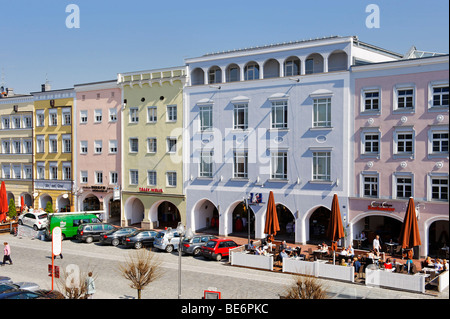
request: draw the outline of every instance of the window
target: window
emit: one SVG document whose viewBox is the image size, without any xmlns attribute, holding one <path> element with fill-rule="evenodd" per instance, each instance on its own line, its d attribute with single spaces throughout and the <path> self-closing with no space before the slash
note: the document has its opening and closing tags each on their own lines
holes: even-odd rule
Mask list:
<svg viewBox="0 0 450 319">
<path fill-rule="evenodd" d="M 133 185 L 138 185 L 139 180 L 138 179 L 138 170 L 130 170 L 130 184 Z"/>
<path fill-rule="evenodd" d="M 103 184 L 103 172 L 101 171 L 96 171 L 95 174 L 95 184 Z"/>
<path fill-rule="evenodd" d="M 57 144 L 58 146 L 57 136 L 55 135 L 50 135 L 49 138 L 49 152 L 52 153 L 57 153 L 58 151 L 58 149 Z"/>
<path fill-rule="evenodd" d="M 209 84 L 220 83 L 222 82 L 222 72 L 220 68 L 218 67 L 211 67 L 209 71 Z"/>
<path fill-rule="evenodd" d="M 41 127 L 45 126 L 45 120 L 44 111 L 36 111 L 37 115 L 36 113 L 36 126 Z"/>
<path fill-rule="evenodd" d="M 97 154 L 101 154 L 102 152 L 102 140 L 97 140 L 95 141 L 94 142 L 94 153 Z"/>
<path fill-rule="evenodd" d="M 2 143 L 2 153 L 5 154 L 9 154 L 11 153 L 10 140 L 3 140 Z"/>
<path fill-rule="evenodd" d="M 435 107 L 449 107 L 449 87 L 447 83 L 447 86 L 437 87 L 433 87 L 433 99 L 432 106 Z"/>
<path fill-rule="evenodd" d="M 38 162 L 37 165 L 37 178 L 38 180 L 42 180 L 45 179 L 45 163 L 41 162 Z"/>
<path fill-rule="evenodd" d="M 38 135 L 36 138 L 36 152 L 39 153 L 44 153 L 45 151 L 45 136 L 43 135 Z"/>
<path fill-rule="evenodd" d="M 102 121 L 102 110 L 100 109 L 96 109 L 94 112 L 94 123 L 101 123 Z"/>
<path fill-rule="evenodd" d="M 130 114 L 129 122 L 132 123 L 138 123 L 139 121 L 138 108 L 136 107 L 132 107 L 134 108 L 130 108 L 129 114 Z"/>
<path fill-rule="evenodd" d="M 200 109 L 200 115 L 199 113 L 200 119 L 200 131 L 212 130 L 213 126 L 212 107 L 212 105 L 208 105 L 206 106 L 201 106 Z"/>
<path fill-rule="evenodd" d="M 23 141 L 23 145 L 24 149 L 23 150 L 25 154 L 32 154 L 33 150 L 32 149 L 32 140 L 25 140 Z"/>
<path fill-rule="evenodd" d="M 234 154 L 234 172 L 233 177 L 236 178 L 248 178 L 248 152 L 246 151 L 235 151 Z"/>
<path fill-rule="evenodd" d="M 396 145 L 396 154 L 399 155 L 412 155 L 414 150 L 414 134 L 411 132 L 396 132 L 395 138 L 396 137 L 395 143 Z"/>
<path fill-rule="evenodd" d="M 21 179 L 22 175 L 21 177 L 21 166 L 20 164 L 18 165 L 13 165 L 13 178 L 16 179 Z"/>
<path fill-rule="evenodd" d="M 313 180 L 316 181 L 331 181 L 331 153 L 329 152 L 313 152 Z"/>
<path fill-rule="evenodd" d="M 148 171 L 147 173 L 148 177 L 147 175 L 148 181 L 148 186 L 156 186 L 157 182 L 157 172 L 155 171 Z"/>
<path fill-rule="evenodd" d="M 169 105 L 171 106 L 167 106 L 167 121 L 172 122 L 178 121 L 177 120 L 177 106 L 175 105 Z"/>
<path fill-rule="evenodd" d="M 71 114 L 70 109 L 67 111 L 63 111 L 62 114 L 62 125 L 71 125 Z"/>
<path fill-rule="evenodd" d="M 213 151 L 208 151 L 204 152 L 201 152 L 200 157 L 200 177 L 202 177 L 211 178 L 213 174 L 212 168 L 213 164 Z"/>
<path fill-rule="evenodd" d="M 148 138 L 147 141 L 147 147 L 148 153 L 156 153 L 157 151 L 157 139 L 155 138 Z"/>
<path fill-rule="evenodd" d="M 176 153 L 177 149 L 177 139 L 175 138 L 170 137 L 168 138 L 167 139 L 167 152 L 170 153 Z"/>
<path fill-rule="evenodd" d="M 81 124 L 85 124 L 88 123 L 88 111 L 86 110 L 82 110 L 84 111 L 80 111 L 80 122 Z"/>
<path fill-rule="evenodd" d="M 414 107 L 414 89 L 410 88 L 400 88 L 402 89 L 397 89 L 397 110 L 412 110 Z"/>
<path fill-rule="evenodd" d="M 314 72 L 314 59 L 307 59 L 305 62 L 305 74 L 313 74 Z"/>
<path fill-rule="evenodd" d="M 3 164 L 2 167 L 2 174 L 4 179 L 10 179 L 11 177 L 11 169 L 10 164 Z"/>
<path fill-rule="evenodd" d="M 288 127 L 287 122 L 288 117 L 287 110 L 287 101 L 275 101 L 273 102 L 272 103 L 272 128 L 286 128 Z"/>
<path fill-rule="evenodd" d="M 320 98 L 318 99 L 314 99 L 313 112 L 313 127 L 331 127 L 331 98 Z"/>
<path fill-rule="evenodd" d="M 244 78 L 246 81 L 249 80 L 254 80 L 259 79 L 259 66 L 258 64 L 254 62 L 251 62 L 247 64 L 244 69 Z"/>
<path fill-rule="evenodd" d="M 11 153 L 16 154 L 20 154 L 21 152 L 21 141 L 19 140 L 13 140 L 12 143 L 13 148 L 13 152 Z"/>
<path fill-rule="evenodd" d="M 63 145 L 63 153 L 71 153 L 71 136 L 69 135 L 63 135 L 62 139 Z"/>
<path fill-rule="evenodd" d="M 88 182 L 88 171 L 81 171 L 80 174 L 80 179 L 82 184 L 87 184 Z"/>
<path fill-rule="evenodd" d="M 449 139 L 449 135 L 448 131 L 441 132 L 437 132 L 433 131 L 432 134 L 432 153 L 435 154 L 448 154 L 449 151 L 448 146 Z"/>
<path fill-rule="evenodd" d="M 285 63 L 284 65 L 285 69 L 284 72 L 285 72 L 284 76 L 295 76 L 300 75 L 300 61 L 298 58 L 292 57 L 294 58 L 288 58 Z"/>
<path fill-rule="evenodd" d="M 271 155 L 271 178 L 274 179 L 279 179 L 286 180 L 287 178 L 287 153 L 285 152 L 272 152 Z"/>
<path fill-rule="evenodd" d="M 449 183 L 448 176 L 431 176 L 431 196 L 432 200 L 441 201 L 448 201 L 448 189 Z"/>
<path fill-rule="evenodd" d="M 137 153 L 139 149 L 139 145 L 138 138 L 130 138 L 129 141 L 130 152 L 133 153 Z"/>
<path fill-rule="evenodd" d="M 118 172 L 110 172 L 110 184 L 113 185 L 117 185 L 118 183 Z"/>
<path fill-rule="evenodd" d="M 18 129 L 19 129 L 23 126 L 21 126 L 21 121 L 20 117 L 16 116 L 15 116 L 11 118 L 13 119 L 12 120 L 13 128 Z"/>
<path fill-rule="evenodd" d="M 372 174 L 362 174 L 363 194 L 364 197 L 370 197 L 377 198 L 378 196 L 378 175 Z"/>
<path fill-rule="evenodd" d="M 117 140 L 110 140 L 109 143 L 109 153 L 112 154 L 116 154 L 118 151 L 118 145 Z"/>
<path fill-rule="evenodd" d="M 71 180 L 71 163 L 63 163 L 63 180 L 67 180 L 65 181 Z"/>
<path fill-rule="evenodd" d="M 57 110 L 50 110 L 49 113 L 49 126 L 56 126 L 58 125 L 57 114 Z"/>
<path fill-rule="evenodd" d="M 234 124 L 233 128 L 236 130 L 246 130 L 248 127 L 248 106 L 247 102 L 242 104 L 235 104 L 234 107 Z"/>
<path fill-rule="evenodd" d="M 156 123 L 157 121 L 157 107 L 153 106 L 147 108 L 147 122 L 150 123 Z"/>
<path fill-rule="evenodd" d="M 23 119 L 24 127 L 27 128 L 32 128 L 32 117 L 30 116 L 24 116 Z"/>
<path fill-rule="evenodd" d="M 406 199 L 412 196 L 412 177 L 406 176 L 397 176 L 395 177 L 396 189 L 396 198 L 402 198 Z"/>
<path fill-rule="evenodd" d="M 87 154 L 88 152 L 88 141 L 80 141 L 80 154 Z"/>
<path fill-rule="evenodd" d="M 363 143 L 364 147 L 363 154 L 370 155 L 378 155 L 379 153 L 379 139 L 380 141 L 379 133 L 364 133 L 363 136 Z"/>
<path fill-rule="evenodd" d="M 117 120 L 117 110 L 114 108 L 110 108 L 109 111 L 109 121 L 112 122 L 116 122 Z"/>
<path fill-rule="evenodd" d="M 50 163 L 49 168 L 50 168 L 49 171 L 50 180 L 57 180 L 58 178 L 58 170 L 57 163 Z"/>
<path fill-rule="evenodd" d="M 364 94 L 364 111 L 378 111 L 380 110 L 380 106 L 379 91 L 366 91 L 362 94 Z"/>
<path fill-rule="evenodd" d="M 10 127 L 10 118 L 8 117 L 2 117 L 2 129 L 9 129 Z"/>
<path fill-rule="evenodd" d="M 227 68 L 227 72 L 226 75 L 227 76 L 226 81 L 229 82 L 239 81 L 240 79 L 240 70 L 239 68 L 235 63 Z"/>
<path fill-rule="evenodd" d="M 32 166 L 30 165 L 24 165 L 24 177 L 25 179 L 29 179 L 29 180 L 33 178 L 33 173 Z"/>
<path fill-rule="evenodd" d="M 167 186 L 172 187 L 176 187 L 177 185 L 177 173 L 175 172 L 167 172 Z"/>
</svg>

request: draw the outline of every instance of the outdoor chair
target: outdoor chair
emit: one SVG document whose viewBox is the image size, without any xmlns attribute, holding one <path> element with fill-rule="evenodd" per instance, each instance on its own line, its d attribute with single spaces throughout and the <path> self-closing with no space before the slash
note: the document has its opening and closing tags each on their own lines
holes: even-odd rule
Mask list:
<svg viewBox="0 0 450 319">
<path fill-rule="evenodd" d="M 314 261 L 314 255 L 312 249 L 313 248 L 308 248 L 308 260 L 310 261 Z"/>
<path fill-rule="evenodd" d="M 411 274 L 413 274 L 413 275 L 417 273 L 418 271 L 417 272 L 417 267 L 413 262 L 411 269 Z"/>
<path fill-rule="evenodd" d="M 402 255 L 402 249 L 401 245 L 398 245 L 395 249 L 392 254 L 392 256 L 396 256 L 401 257 Z"/>
</svg>

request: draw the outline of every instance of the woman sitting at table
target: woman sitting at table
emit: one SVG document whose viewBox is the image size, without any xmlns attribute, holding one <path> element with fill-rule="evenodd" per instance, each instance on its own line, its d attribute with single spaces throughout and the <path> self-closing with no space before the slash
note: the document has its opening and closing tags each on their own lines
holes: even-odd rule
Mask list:
<svg viewBox="0 0 450 319">
<path fill-rule="evenodd" d="M 427 257 L 424 262 L 424 266 L 427 267 L 433 267 L 434 265 L 432 260 L 430 256 L 427 256 Z"/>
<path fill-rule="evenodd" d="M 447 260 L 445 259 L 443 259 L 443 264 L 442 262 L 443 267 L 443 271 L 448 271 L 449 269 L 449 265 Z"/>
<path fill-rule="evenodd" d="M 441 263 L 440 259 L 436 259 L 435 264 L 434 262 L 434 267 L 436 272 L 439 273 L 443 270 L 443 265 Z"/>
<path fill-rule="evenodd" d="M 387 258 L 385 263 L 384 264 L 384 268 L 387 269 L 391 269 L 393 268 L 392 265 L 390 258 Z"/>
<path fill-rule="evenodd" d="M 339 265 L 343 266 L 347 266 L 347 264 L 344 258 L 341 259 L 341 264 Z"/>
</svg>

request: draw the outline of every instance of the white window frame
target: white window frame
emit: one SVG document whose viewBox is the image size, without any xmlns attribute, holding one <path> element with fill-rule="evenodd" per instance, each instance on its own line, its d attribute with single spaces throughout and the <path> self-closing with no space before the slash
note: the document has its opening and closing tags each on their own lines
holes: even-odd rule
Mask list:
<svg viewBox="0 0 450 319">
<path fill-rule="evenodd" d="M 234 150 L 233 155 L 233 178 L 236 179 L 248 179 L 248 167 L 249 169 L 248 160 L 248 151 L 246 150 Z M 243 170 L 239 170 L 240 164 L 243 164 Z"/>
<path fill-rule="evenodd" d="M 80 110 L 80 124 L 87 124 L 88 122 L 88 110 Z"/>
<path fill-rule="evenodd" d="M 23 142 L 23 153 L 26 154 L 32 154 L 33 152 L 33 141 L 30 139 L 24 139 Z"/>
<path fill-rule="evenodd" d="M 448 125 L 433 125 L 435 126 L 430 126 L 428 132 L 428 158 L 447 158 L 449 153 L 448 149 L 449 145 L 449 132 Z M 445 134 L 447 135 L 447 139 L 443 138 L 435 139 L 434 136 L 436 134 Z M 439 142 L 439 145 L 440 151 L 434 151 L 434 142 Z M 445 151 L 445 142 L 447 142 L 447 151 Z"/>
<path fill-rule="evenodd" d="M 139 139 L 136 137 L 130 137 L 129 140 L 129 153 L 138 153 L 139 151 Z M 135 149 L 134 150 L 134 145 L 137 148 Z"/>
<path fill-rule="evenodd" d="M 157 153 L 157 138 L 155 137 L 150 137 L 148 138 L 147 139 L 147 153 L 153 154 Z"/>
<path fill-rule="evenodd" d="M 22 177 L 22 169 L 21 164 L 13 164 L 12 167 L 12 174 L 13 174 L 12 178 L 15 179 L 21 179 Z"/>
<path fill-rule="evenodd" d="M 414 197 L 414 174 L 410 172 L 396 172 L 392 174 L 393 178 L 392 184 L 393 194 L 393 198 L 396 199 L 409 199 L 410 196 Z M 403 183 L 404 187 L 403 193 L 404 192 L 405 193 L 406 192 L 405 188 L 409 185 L 411 186 L 411 193 L 408 197 L 408 194 L 402 194 L 406 196 L 399 196 L 399 193 L 397 187 L 399 186 L 399 182 L 398 179 L 401 178 L 406 179 L 411 179 L 411 183 L 409 184 Z"/>
<path fill-rule="evenodd" d="M 102 154 L 103 151 L 102 140 L 95 140 L 94 143 L 94 154 Z"/>
<path fill-rule="evenodd" d="M 234 103 L 233 112 L 233 129 L 236 130 L 247 130 L 248 128 L 248 103 Z"/>
<path fill-rule="evenodd" d="M 80 171 L 80 184 L 87 184 L 89 179 L 88 176 L 88 171 Z"/>
<path fill-rule="evenodd" d="M 3 140 L 2 141 L 2 153 L 5 154 L 11 154 L 11 143 L 10 139 L 5 139 Z"/>
<path fill-rule="evenodd" d="M 109 108 L 109 122 L 117 122 L 117 109 L 115 108 Z"/>
<path fill-rule="evenodd" d="M 393 98 L 394 98 L 393 105 L 394 107 L 393 112 L 396 113 L 413 113 L 415 112 L 416 100 L 416 88 L 415 84 L 411 83 L 407 83 L 409 84 L 398 84 L 394 87 L 394 91 Z M 404 107 L 399 105 L 400 103 L 399 99 L 404 95 L 400 96 L 398 91 L 406 91 L 408 90 L 412 90 L 411 98 L 412 102 L 412 107 Z M 407 102 L 403 101 L 402 104 Z"/>
<path fill-rule="evenodd" d="M 5 179 L 11 179 L 11 166 L 8 162 L 8 164 L 2 164 L 2 178 Z"/>
<path fill-rule="evenodd" d="M 2 129 L 9 129 L 11 128 L 11 124 L 10 117 L 8 116 L 2 116 Z"/>
<path fill-rule="evenodd" d="M 82 154 L 83 155 L 88 154 L 88 141 L 80 141 L 80 154 Z"/>
<path fill-rule="evenodd" d="M 32 165 L 23 165 L 23 173 L 24 179 L 30 180 L 33 179 L 33 169 Z"/>
<path fill-rule="evenodd" d="M 213 163 L 214 153 L 211 149 L 207 151 L 205 150 L 200 152 L 199 173 L 199 177 L 204 178 L 212 178 L 213 176 L 213 167 L 214 161 Z"/>
<path fill-rule="evenodd" d="M 175 171 L 170 171 L 166 172 L 166 187 L 173 187 L 173 188 L 177 187 L 177 172 Z"/>
<path fill-rule="evenodd" d="M 43 110 L 36 110 L 36 127 L 44 127 L 45 125 L 45 111 Z"/>
<path fill-rule="evenodd" d="M 22 121 L 23 119 L 23 127 L 26 128 L 33 128 L 32 117 L 31 115 L 24 115 Z"/>
<path fill-rule="evenodd" d="M 438 173 L 432 172 L 428 174 L 427 179 L 427 199 L 428 201 L 439 202 L 447 202 L 449 201 L 448 197 L 449 185 L 449 174 L 447 173 Z M 433 180 L 442 180 L 446 181 L 446 184 L 439 184 L 438 189 L 439 187 L 439 198 L 437 199 L 433 198 L 433 193 L 435 193 L 433 190 L 434 186 L 433 185 Z M 446 191 L 447 199 L 442 199 L 443 190 L 446 186 Z"/>
<path fill-rule="evenodd" d="M 360 153 L 362 158 L 380 158 L 381 146 L 381 133 L 378 127 L 374 128 L 364 128 L 361 132 L 361 149 Z M 375 136 L 375 134 L 378 138 L 378 141 L 372 140 L 371 140 L 367 138 L 370 134 L 370 136 Z M 378 150 L 375 152 L 373 151 L 375 147 L 375 143 L 377 143 Z M 370 146 L 370 151 L 366 151 L 366 147 L 368 143 Z"/>
<path fill-rule="evenodd" d="M 131 124 L 135 124 L 139 123 L 139 108 L 137 107 L 131 107 L 129 110 L 129 123 Z"/>
<path fill-rule="evenodd" d="M 71 135 L 69 134 L 62 136 L 62 153 L 72 153 L 72 142 Z"/>
<path fill-rule="evenodd" d="M 394 133 L 393 138 L 394 136 L 393 151 L 394 149 L 393 156 L 395 158 L 408 158 L 413 159 L 415 155 L 415 131 L 413 127 L 395 127 L 394 129 Z M 408 146 L 404 143 L 408 143 L 409 139 L 404 139 L 400 140 L 398 135 L 404 135 L 406 134 L 410 134 L 412 135 L 411 142 L 412 148 L 411 152 L 403 151 L 399 151 L 399 147 L 406 147 Z"/>
<path fill-rule="evenodd" d="M 177 105 L 167 105 L 167 112 L 166 110 L 167 116 L 167 122 L 176 122 L 177 120 Z"/>
<path fill-rule="evenodd" d="M 382 110 L 381 103 L 382 100 L 381 95 L 381 89 L 378 87 L 365 87 L 367 88 L 362 88 L 361 93 L 361 101 L 360 112 L 363 114 L 377 114 L 381 113 L 381 108 Z M 367 94 L 375 94 L 373 93 L 378 93 L 378 97 L 372 97 L 374 96 L 369 97 L 365 95 Z M 366 102 L 370 101 L 370 109 L 366 109 Z M 378 108 L 374 108 L 374 101 L 376 100 L 378 104 Z"/>
<path fill-rule="evenodd" d="M 44 180 L 45 178 L 45 162 L 37 162 L 36 165 L 36 176 L 38 180 Z"/>
<path fill-rule="evenodd" d="M 67 126 L 72 124 L 71 115 L 71 109 L 69 108 L 67 109 L 63 109 L 62 112 L 62 126 L 67 125 Z"/>
<path fill-rule="evenodd" d="M 275 100 L 271 101 L 271 128 L 274 129 L 287 129 L 288 127 L 288 101 L 286 100 Z M 278 118 L 277 113 L 278 109 L 282 109 L 282 114 L 281 119 Z"/>
<path fill-rule="evenodd" d="M 118 152 L 118 141 L 116 140 L 109 140 L 109 154 L 117 154 Z"/>
<path fill-rule="evenodd" d="M 147 123 L 157 123 L 157 107 L 155 106 L 148 106 L 147 109 Z"/>
<path fill-rule="evenodd" d="M 49 165 L 49 180 L 58 180 L 58 167 L 57 162 L 50 162 Z"/>
<path fill-rule="evenodd" d="M 150 186 L 156 186 L 157 184 L 157 172 L 154 170 L 148 170 L 147 173 L 147 185 Z M 154 183 L 153 184 L 152 179 L 154 179 Z"/>
<path fill-rule="evenodd" d="M 58 118 L 57 109 L 52 109 L 50 110 L 49 111 L 49 126 L 57 126 L 58 124 Z"/>
<path fill-rule="evenodd" d="M 109 184 L 112 185 L 118 185 L 118 172 L 116 171 L 111 171 L 109 175 L 110 175 L 109 178 L 110 176 L 109 182 L 110 180 Z"/>
<path fill-rule="evenodd" d="M 49 135 L 49 153 L 58 153 L 58 136 L 56 135 Z"/>
<path fill-rule="evenodd" d="M 322 150 L 324 151 L 313 151 L 312 154 L 312 181 L 317 182 L 331 182 L 331 151 L 327 150 Z M 325 159 L 326 163 L 325 171 L 323 172 L 319 172 L 319 160 L 322 160 Z"/>
<path fill-rule="evenodd" d="M 212 103 L 207 105 L 200 105 L 199 108 L 199 131 L 203 132 L 206 131 L 212 131 L 214 126 L 213 121 L 213 107 Z M 207 116 L 210 122 L 210 125 L 205 125 L 204 120 Z"/>
<path fill-rule="evenodd" d="M 72 170 L 71 163 L 69 162 L 64 162 L 62 165 L 62 179 L 66 181 L 68 181 L 72 180 Z"/>
<path fill-rule="evenodd" d="M 175 137 L 167 137 L 166 142 L 167 149 L 167 153 L 171 154 L 175 154 L 177 152 L 178 146 L 178 139 Z M 175 142 L 173 145 L 172 142 Z"/>
<path fill-rule="evenodd" d="M 98 124 L 102 123 L 103 117 L 102 113 L 102 109 L 95 109 L 94 112 L 94 124 Z"/>
<path fill-rule="evenodd" d="M 273 180 L 287 180 L 288 178 L 288 152 L 284 150 L 278 150 L 276 151 L 271 151 L 270 168 L 270 174 L 271 172 L 270 178 Z M 281 163 L 281 167 L 279 166 L 280 162 Z M 281 169 L 281 172 L 279 172 L 279 169 Z M 281 162 L 280 161 L 281 158 Z"/>
<path fill-rule="evenodd" d="M 365 171 L 360 173 L 360 197 L 365 198 L 379 198 L 380 196 L 380 192 L 379 181 L 380 183 L 379 177 L 379 173 L 377 172 L 373 172 Z M 365 194 L 366 187 L 366 183 L 365 179 L 368 178 L 376 179 L 376 182 L 372 181 L 368 181 L 367 183 L 370 187 L 369 192 L 370 190 L 370 194 L 368 195 Z M 375 190 L 377 193 L 375 197 L 373 194 L 373 186 L 375 186 Z"/>
<path fill-rule="evenodd" d="M 130 169 L 129 172 L 129 184 L 132 185 L 138 185 L 139 183 L 139 171 L 135 169 Z"/>
<path fill-rule="evenodd" d="M 21 117 L 19 116 L 11 116 L 11 122 L 12 126 L 11 128 L 15 129 L 19 129 L 23 128 L 22 125 L 21 121 Z"/>
<path fill-rule="evenodd" d="M 11 139 L 12 154 L 21 154 L 22 152 L 21 147 L 22 145 L 21 140 L 17 140 L 13 139 L 12 141 Z"/>
<path fill-rule="evenodd" d="M 103 185 L 103 171 L 95 171 L 94 175 L 95 179 L 95 184 L 98 185 Z"/>
<path fill-rule="evenodd" d="M 449 105 L 441 105 L 435 106 L 434 103 L 434 94 L 435 96 L 434 89 L 437 88 L 442 88 L 449 87 L 449 81 L 447 80 L 443 80 L 441 81 L 433 81 L 429 83 L 428 88 L 428 102 L 429 100 L 428 109 L 430 111 L 440 111 L 447 110 L 449 109 Z M 439 94 L 441 97 L 441 102 L 442 100 L 442 96 L 446 94 L 447 95 L 449 95 L 448 91 L 447 93 L 443 93 Z"/>
<path fill-rule="evenodd" d="M 332 127 L 332 119 L 331 115 L 332 111 L 332 101 L 331 103 L 332 98 L 330 97 L 315 97 L 313 100 L 313 128 L 328 128 Z M 326 117 L 325 121 L 319 120 L 319 112 L 324 106 L 325 108 L 325 117 Z"/>
<path fill-rule="evenodd" d="M 37 135 L 36 138 L 36 153 L 45 153 L 45 135 Z"/>
</svg>

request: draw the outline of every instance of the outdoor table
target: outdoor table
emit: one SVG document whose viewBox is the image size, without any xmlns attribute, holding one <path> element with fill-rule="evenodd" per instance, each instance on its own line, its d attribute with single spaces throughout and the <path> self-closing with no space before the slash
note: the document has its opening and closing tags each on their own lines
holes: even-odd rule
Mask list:
<svg viewBox="0 0 450 319">
<path fill-rule="evenodd" d="M 437 271 L 433 268 L 428 267 L 424 267 L 422 270 L 426 273 L 431 272 L 435 272 Z"/>
<path fill-rule="evenodd" d="M 363 239 L 354 239 L 357 241 L 357 244 L 358 250 L 361 246 L 361 242 L 362 244 Z"/>
<path fill-rule="evenodd" d="M 386 243 L 386 245 L 388 245 L 390 253 L 391 256 L 393 253 L 393 251 L 394 245 L 395 247 L 399 245 L 398 243 Z"/>
<path fill-rule="evenodd" d="M 323 258 L 323 254 L 327 252 L 327 250 L 317 250 L 313 251 L 313 254 L 318 256 L 318 259 L 322 259 Z"/>
</svg>

